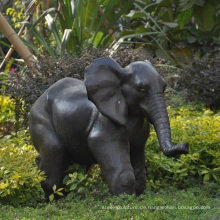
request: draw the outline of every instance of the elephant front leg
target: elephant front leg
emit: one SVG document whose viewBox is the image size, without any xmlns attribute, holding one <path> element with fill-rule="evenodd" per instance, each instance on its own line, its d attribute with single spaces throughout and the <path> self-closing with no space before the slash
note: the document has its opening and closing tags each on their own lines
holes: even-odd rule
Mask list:
<svg viewBox="0 0 220 220">
<path fill-rule="evenodd" d="M 135 194 L 135 177 L 133 169 L 131 165 L 130 158 L 130 149 L 126 133 L 123 128 L 118 127 L 117 126 L 109 123 L 107 131 L 103 128 L 98 127 L 97 129 L 95 128 L 92 130 L 89 136 L 88 141 L 89 148 L 93 155 L 96 159 L 99 164 L 107 182 L 109 186 L 111 194 L 115 195 L 126 194 Z"/>
<path fill-rule="evenodd" d="M 131 163 L 134 171 L 135 177 L 135 185 L 136 195 L 138 196 L 143 193 L 146 187 L 146 177 L 145 160 L 145 146 L 138 148 L 137 149 L 133 148 L 131 148 L 136 150 L 134 150 L 131 151 Z"/>
</svg>

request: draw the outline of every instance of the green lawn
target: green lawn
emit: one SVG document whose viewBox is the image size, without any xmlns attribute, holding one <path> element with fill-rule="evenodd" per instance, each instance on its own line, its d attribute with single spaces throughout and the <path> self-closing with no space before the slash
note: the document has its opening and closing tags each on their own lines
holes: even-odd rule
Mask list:
<svg viewBox="0 0 220 220">
<path fill-rule="evenodd" d="M 108 194 L 107 186 L 101 185 L 89 192 L 80 193 L 70 194 L 69 198 L 66 197 L 52 203 L 53 204 L 42 202 L 33 202 L 28 205 L 22 206 L 13 206 L 4 204 L 0 204 L 0 219 L 70 219 L 150 219 L 160 220 L 165 219 L 176 219 L 180 220 L 185 219 L 193 219 L 216 220 L 220 219 L 220 185 L 212 183 L 204 185 L 196 185 L 182 189 L 178 189 L 171 186 L 157 192 L 146 190 L 145 194 L 137 198 L 133 196 L 114 197 Z M 71 195 L 75 197 L 71 199 Z"/>
</svg>

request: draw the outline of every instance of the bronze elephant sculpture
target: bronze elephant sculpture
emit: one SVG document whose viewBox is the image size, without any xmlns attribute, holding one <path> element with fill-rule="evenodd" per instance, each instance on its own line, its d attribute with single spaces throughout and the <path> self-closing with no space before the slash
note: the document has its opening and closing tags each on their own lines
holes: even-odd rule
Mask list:
<svg viewBox="0 0 220 220">
<path fill-rule="evenodd" d="M 123 68 L 111 58 L 101 58 L 95 60 L 85 71 L 84 82 L 80 80 L 72 78 L 65 78 L 58 81 L 45 91 L 35 103 L 31 110 L 29 118 L 29 124 L 30 132 L 33 143 L 39 154 L 37 161 L 38 167 L 45 172 L 47 178 L 41 183 L 47 197 L 53 192 L 52 188 L 55 184 L 58 188 L 62 186 L 62 181 L 64 172 L 71 163 L 75 163 L 84 164 L 90 166 L 95 163 L 99 164 L 109 186 L 110 192 L 114 195 L 118 195 L 123 193 L 140 195 L 145 189 L 146 182 L 145 163 L 145 144 L 148 138 L 150 123 L 154 126 L 163 153 L 169 157 L 188 153 L 188 142 L 174 146 L 171 145 L 171 134 L 169 120 L 163 96 L 166 83 L 151 64 L 150 62 L 133 62 L 125 68 Z"/>
</svg>

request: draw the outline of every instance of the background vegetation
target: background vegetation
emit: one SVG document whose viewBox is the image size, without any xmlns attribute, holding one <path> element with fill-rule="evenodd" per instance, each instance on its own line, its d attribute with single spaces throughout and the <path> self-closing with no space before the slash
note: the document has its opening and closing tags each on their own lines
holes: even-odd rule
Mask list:
<svg viewBox="0 0 220 220">
<path fill-rule="evenodd" d="M 21 36 L 23 41 L 37 58 L 38 62 L 35 67 L 39 71 L 35 72 L 25 66 L 16 53 L 12 54 L 10 61 L 1 66 L 0 83 L 1 92 L 0 101 L 0 219 L 74 219 L 98 218 L 103 219 L 171 219 L 194 219 L 219 219 L 220 213 L 220 115 L 219 111 L 220 105 L 220 52 L 219 48 L 220 40 L 220 2 L 213 0 L 201 0 L 197 1 L 181 0 L 136 0 L 132 1 L 108 0 L 91 0 L 73 1 L 69 0 L 15 1 L 0 1 L 1 10 L 17 33 L 24 24 L 25 30 Z M 27 127 L 29 108 L 43 92 L 56 81 L 67 76 L 83 79 L 84 69 L 96 58 L 104 56 L 112 57 L 123 67 L 134 61 L 141 60 L 150 60 L 169 85 L 165 93 L 171 125 L 173 144 L 188 140 L 190 147 L 190 154 L 181 156 L 177 158 L 166 158 L 161 152 L 155 132 L 151 129 L 151 135 L 146 146 L 146 156 L 147 188 L 145 193 L 137 198 L 132 196 L 112 197 L 109 193 L 99 166 L 94 166 L 86 173 L 85 168 L 75 164 L 69 168 L 64 179 L 64 189 L 54 188 L 54 192 L 50 197 L 50 204 L 44 203 L 44 194 L 39 183 L 45 178 L 43 173 L 38 170 L 35 161 L 37 154 L 32 145 Z M 10 44 L 0 31 L 0 61 L 4 58 Z M 27 19 L 30 4 L 39 3 L 31 18 Z M 65 194 L 69 195 L 55 202 L 54 196 Z"/>
</svg>

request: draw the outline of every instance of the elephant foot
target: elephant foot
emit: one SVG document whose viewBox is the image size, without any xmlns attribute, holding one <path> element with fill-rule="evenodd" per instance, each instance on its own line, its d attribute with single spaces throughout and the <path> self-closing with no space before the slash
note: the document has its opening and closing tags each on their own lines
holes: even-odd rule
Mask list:
<svg viewBox="0 0 220 220">
<path fill-rule="evenodd" d="M 135 194 L 135 177 L 133 171 L 129 169 L 127 169 L 120 172 L 120 174 L 115 176 L 114 180 L 115 180 L 113 184 L 109 184 L 110 186 L 110 190 L 113 195 L 117 196 L 121 194 L 131 194 L 129 195 Z"/>
<path fill-rule="evenodd" d="M 168 157 L 174 157 L 178 156 L 182 154 L 188 154 L 189 152 L 189 145 L 186 141 L 186 143 L 179 144 L 165 149 L 163 151 L 164 155 Z"/>
</svg>

